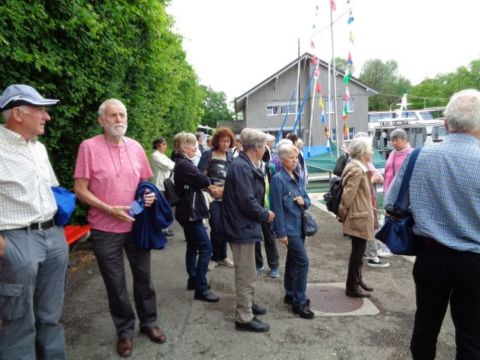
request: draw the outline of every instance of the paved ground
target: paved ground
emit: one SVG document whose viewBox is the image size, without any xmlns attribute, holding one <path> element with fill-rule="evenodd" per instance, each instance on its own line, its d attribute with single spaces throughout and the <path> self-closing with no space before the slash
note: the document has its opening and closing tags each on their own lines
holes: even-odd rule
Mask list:
<svg viewBox="0 0 480 360">
<path fill-rule="evenodd" d="M 150 342 L 145 336 L 138 334 L 134 339 L 134 352 L 131 359 L 353 359 L 409 359 L 409 344 L 415 307 L 414 286 L 411 274 L 413 263 L 402 257 L 390 257 L 391 267 L 384 269 L 374 269 L 364 266 L 364 280 L 375 288 L 371 301 L 380 311 L 377 315 L 363 316 L 319 316 L 312 320 L 303 320 L 291 313 L 283 303 L 282 280 L 269 279 L 266 273 L 258 275 L 256 290 L 256 302 L 267 306 L 268 313 L 261 318 L 270 324 L 271 332 L 264 334 L 258 334 L 239 332 L 234 329 L 234 298 L 233 269 L 218 267 L 208 275 L 213 290 L 222 297 L 219 303 L 210 304 L 193 300 L 193 293 L 186 290 L 186 276 L 184 263 L 185 243 L 181 227 L 174 225 L 175 236 L 164 250 L 152 252 L 152 274 L 157 293 L 159 324 L 167 336 L 167 342 L 159 345 Z M 115 350 L 116 335 L 109 313 L 104 286 L 91 253 L 87 250 L 72 255 L 74 266 L 71 271 L 63 322 L 65 326 L 69 359 L 118 359 Z M 307 239 L 310 261 L 309 284 L 345 282 L 350 244 L 341 234 L 339 225 L 330 214 L 316 208 L 312 212 L 317 216 L 320 229 L 315 237 Z M 448 314 L 438 340 L 438 359 L 454 359 L 454 330 Z M 282 246 L 280 252 L 282 271 L 286 251 Z"/>
</svg>

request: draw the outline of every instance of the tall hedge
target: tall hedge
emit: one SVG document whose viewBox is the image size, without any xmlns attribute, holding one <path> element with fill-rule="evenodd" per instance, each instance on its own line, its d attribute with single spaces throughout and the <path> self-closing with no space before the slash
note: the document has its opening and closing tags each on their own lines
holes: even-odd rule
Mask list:
<svg viewBox="0 0 480 360">
<path fill-rule="evenodd" d="M 152 139 L 160 135 L 169 137 L 181 130 L 193 130 L 201 117 L 204 94 L 193 70 L 186 61 L 180 37 L 171 31 L 173 21 L 165 12 L 165 0 L 3 0 L 0 6 L 0 86 L 2 90 L 11 83 L 26 83 L 36 87 L 43 95 L 61 100 L 60 104 L 50 110 L 53 119 L 47 127 L 47 131 L 41 140 L 47 145 L 53 165 L 61 183 L 69 188 L 73 182 L 72 175 L 79 143 L 84 139 L 101 132 L 96 121 L 96 112 L 100 103 L 110 97 L 118 98 L 126 104 L 129 116 L 129 129 L 127 135 L 140 141 L 149 153 Z"/>
</svg>

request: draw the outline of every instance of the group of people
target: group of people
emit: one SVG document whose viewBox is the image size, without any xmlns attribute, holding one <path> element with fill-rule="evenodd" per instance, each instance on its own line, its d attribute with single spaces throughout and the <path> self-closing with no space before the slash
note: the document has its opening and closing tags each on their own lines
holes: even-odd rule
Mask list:
<svg viewBox="0 0 480 360">
<path fill-rule="evenodd" d="M 97 120 L 103 132 L 80 143 L 74 174 L 74 189 L 79 199 L 87 205 L 93 250 L 106 288 L 109 307 L 118 338 L 117 353 L 124 358 L 132 355 L 136 316 L 127 294 L 124 253 L 132 271 L 135 306 L 140 332 L 156 343 L 166 342 L 166 336 L 157 324 L 156 295 L 150 272 L 150 251 L 138 248 L 131 236 L 134 217 L 130 207 L 140 183 L 153 178 L 162 190 L 163 176 L 155 164 L 160 164 L 173 173 L 175 188 L 181 199 L 175 210 L 175 218 L 185 230 L 187 289 L 194 291 L 194 300 L 216 302 L 220 299 L 210 288 L 206 276 L 210 261 L 235 268 L 236 309 L 235 326 L 238 331 L 268 332 L 269 325 L 257 318 L 268 311 L 255 301 L 255 279 L 259 267 L 258 244 L 264 240 L 272 278 L 279 277 L 277 241 L 287 247 L 284 278 L 284 302 L 303 319 L 314 318 L 306 292 L 309 263 L 301 214 L 311 205 L 305 189 L 306 173 L 299 139 L 294 136 L 280 143 L 276 154 L 272 153 L 273 138 L 258 130 L 247 128 L 241 132 L 238 145 L 230 129 L 218 129 L 211 142 L 212 148 L 202 154 L 197 167 L 193 161 L 198 153 L 197 136 L 183 132 L 175 135 L 173 160 L 166 161 L 166 138 L 155 139 L 151 165 L 140 143 L 125 136 L 128 124 L 127 108 L 120 100 L 108 99 L 99 106 Z M 65 341 L 60 319 L 63 307 L 68 250 L 63 231 L 53 220 L 57 207 L 51 187 L 59 185 L 45 148 L 38 140 L 50 118 L 46 107 L 56 105 L 60 100 L 43 98 L 32 86 L 17 84 L 6 88 L 0 98 L 0 110 L 6 124 L 0 127 L 0 327 L 0 359 L 65 359 Z M 411 349 L 413 359 L 435 359 L 436 340 L 449 302 L 456 331 L 457 359 L 477 359 L 480 355 L 479 258 L 480 208 L 478 198 L 480 188 L 475 180 L 480 173 L 480 91 L 465 89 L 452 97 L 445 111 L 445 122 L 450 134 L 443 143 L 425 147 L 419 156 L 412 175 L 409 194 L 403 201 L 412 211 L 415 221 L 414 232 L 419 248 L 413 271 L 416 288 L 417 306 Z M 376 225 L 372 187 L 373 174 L 368 170 L 372 155 L 371 144 L 365 136 L 358 136 L 349 145 L 350 160 L 342 172 L 343 192 L 339 214 L 344 234 L 350 236 L 352 246 L 346 284 L 346 296 L 366 297 L 373 289 L 364 282 L 361 269 L 367 242 L 373 239 Z M 406 136 L 400 129 L 391 135 L 395 150 L 388 159 L 384 183 L 387 205 L 396 199 L 410 150 Z M 145 191 L 140 199 L 146 208 L 154 205 L 161 193 Z M 210 237 L 203 223 L 207 217 L 210 221 Z M 233 261 L 227 258 L 227 243 L 231 249 Z M 230 150 L 233 146 L 240 150 L 235 158 Z"/>
</svg>

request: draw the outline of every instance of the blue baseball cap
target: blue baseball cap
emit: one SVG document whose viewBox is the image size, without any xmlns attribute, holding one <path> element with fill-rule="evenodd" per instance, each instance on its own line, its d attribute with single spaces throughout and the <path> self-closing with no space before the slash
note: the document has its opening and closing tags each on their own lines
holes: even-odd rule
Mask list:
<svg viewBox="0 0 480 360">
<path fill-rule="evenodd" d="M 60 101 L 57 99 L 47 99 L 41 96 L 36 89 L 28 85 L 20 84 L 14 84 L 7 87 L 0 98 L 0 111 L 4 111 L 12 108 L 17 106 L 26 105 L 42 107 L 45 106 L 49 106 L 57 104 Z"/>
</svg>

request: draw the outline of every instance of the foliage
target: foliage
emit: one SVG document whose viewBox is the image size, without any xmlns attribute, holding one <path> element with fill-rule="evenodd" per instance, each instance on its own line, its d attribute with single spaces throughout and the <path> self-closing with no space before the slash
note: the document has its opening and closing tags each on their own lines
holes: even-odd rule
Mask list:
<svg viewBox="0 0 480 360">
<path fill-rule="evenodd" d="M 453 73 L 445 74 L 441 74 L 432 79 L 426 79 L 412 89 L 410 99 L 412 104 L 412 108 L 416 108 L 440 106 L 445 106 L 450 98 L 454 93 L 467 88 L 471 88 L 480 89 L 480 59 L 472 61 L 468 67 L 461 66 Z"/>
<path fill-rule="evenodd" d="M 227 100 L 226 96 L 224 92 L 217 92 L 209 87 L 202 86 L 203 90 L 205 94 L 205 99 L 203 104 L 204 114 L 202 120 L 202 125 L 207 125 L 213 128 L 217 128 L 217 122 L 224 120 L 233 120 L 233 113 L 228 109 Z"/>
<path fill-rule="evenodd" d="M 404 93 L 409 91 L 411 87 L 410 81 L 398 74 L 398 65 L 396 61 L 392 60 L 386 61 L 385 63 L 378 59 L 366 61 L 363 66 L 359 78 L 361 81 L 379 92 L 381 94 L 369 98 L 369 111 L 382 110 L 386 110 L 393 106 L 395 108 Z"/>
<path fill-rule="evenodd" d="M 145 149 L 150 149 L 152 139 L 160 135 L 169 137 L 181 130 L 194 131 L 202 114 L 203 94 L 194 71 L 186 61 L 180 37 L 171 31 L 173 20 L 165 13 L 165 1 L 155 0 L 4 0 L 0 6 L 0 86 L 4 88 L 13 83 L 25 83 L 34 86 L 44 96 L 61 99 L 60 104 L 50 110 L 53 120 L 49 124 L 46 135 L 42 139 L 49 151 L 53 165 L 61 183 L 70 188 L 77 149 L 82 140 L 100 132 L 96 119 L 96 111 L 101 102 L 110 97 L 118 98 L 126 104 L 129 116 L 129 136 L 141 142 Z"/>
</svg>

